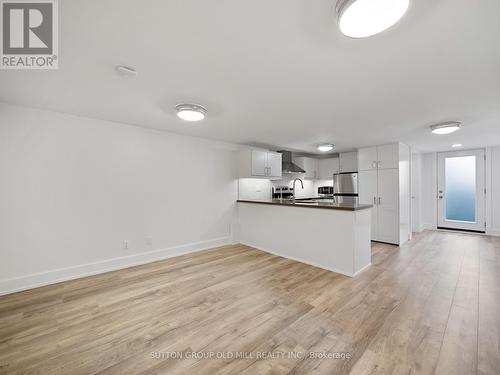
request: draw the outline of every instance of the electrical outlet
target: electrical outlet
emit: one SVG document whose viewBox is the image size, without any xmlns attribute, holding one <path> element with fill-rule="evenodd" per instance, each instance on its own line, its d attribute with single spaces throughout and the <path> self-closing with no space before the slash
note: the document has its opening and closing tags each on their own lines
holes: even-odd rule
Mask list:
<svg viewBox="0 0 500 375">
<path fill-rule="evenodd" d="M 123 240 L 123 249 L 125 250 L 129 249 L 129 241 L 127 240 Z"/>
</svg>

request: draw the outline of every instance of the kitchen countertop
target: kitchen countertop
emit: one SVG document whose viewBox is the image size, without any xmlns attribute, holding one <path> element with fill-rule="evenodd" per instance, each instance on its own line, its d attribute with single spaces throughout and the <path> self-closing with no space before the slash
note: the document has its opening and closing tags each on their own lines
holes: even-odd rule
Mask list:
<svg viewBox="0 0 500 375">
<path fill-rule="evenodd" d="M 330 200 L 300 199 L 296 199 L 295 201 L 283 199 L 283 200 L 278 199 L 260 200 L 250 200 L 240 199 L 236 202 L 249 203 L 275 205 L 284 206 L 305 207 L 325 209 L 329 209 L 349 211 L 355 211 L 372 208 L 374 206 L 365 204 L 341 203 L 335 203 Z"/>
</svg>

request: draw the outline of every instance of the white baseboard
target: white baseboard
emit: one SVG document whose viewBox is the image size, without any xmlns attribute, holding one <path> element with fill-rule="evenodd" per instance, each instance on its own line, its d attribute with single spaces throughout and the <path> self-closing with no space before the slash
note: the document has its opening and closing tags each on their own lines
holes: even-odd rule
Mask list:
<svg viewBox="0 0 500 375">
<path fill-rule="evenodd" d="M 146 252 L 120 257 L 105 260 L 97 262 L 74 266 L 13 278 L 0 280 L 0 295 L 3 295 L 34 288 L 56 283 L 84 277 L 103 273 L 170 258 L 190 253 L 209 249 L 230 244 L 232 241 L 230 237 L 224 237 L 215 239 Z"/>
<path fill-rule="evenodd" d="M 487 231 L 487 234 L 493 236 L 500 236 L 500 229 L 491 229 Z"/>
<path fill-rule="evenodd" d="M 426 228 L 427 227 L 423 224 L 421 225 L 420 225 L 414 230 L 412 230 L 412 233 L 419 233 L 423 232 Z"/>
<path fill-rule="evenodd" d="M 435 224 L 429 223 L 424 223 L 422 226 L 422 230 L 436 230 L 437 228 Z"/>
<path fill-rule="evenodd" d="M 352 277 L 358 276 L 360 274 L 366 270 L 371 266 L 372 266 L 372 263 L 371 262 L 365 266 L 358 271 L 354 273 Z"/>
<path fill-rule="evenodd" d="M 291 257 L 287 255 L 280 254 L 279 252 L 273 251 L 257 246 L 243 242 L 239 242 L 242 244 L 265 252 L 274 255 L 291 260 L 309 265 L 329 271 L 344 275 L 350 277 L 354 277 L 363 271 L 371 265 L 371 263 L 364 267 L 356 273 L 352 273 L 344 271 L 330 267 L 314 262 L 307 261 L 296 257 Z"/>
</svg>

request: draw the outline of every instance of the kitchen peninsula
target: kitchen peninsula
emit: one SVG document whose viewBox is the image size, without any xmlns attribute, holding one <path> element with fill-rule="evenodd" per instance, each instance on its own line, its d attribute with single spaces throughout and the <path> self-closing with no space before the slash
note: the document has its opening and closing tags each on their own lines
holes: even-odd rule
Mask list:
<svg viewBox="0 0 500 375">
<path fill-rule="evenodd" d="M 282 200 L 278 199 L 262 200 L 247 200 L 239 199 L 238 203 L 239 225 L 239 242 L 270 253 L 305 263 L 352 277 L 371 265 L 371 205 L 349 204 L 342 204 L 318 200 Z"/>
</svg>

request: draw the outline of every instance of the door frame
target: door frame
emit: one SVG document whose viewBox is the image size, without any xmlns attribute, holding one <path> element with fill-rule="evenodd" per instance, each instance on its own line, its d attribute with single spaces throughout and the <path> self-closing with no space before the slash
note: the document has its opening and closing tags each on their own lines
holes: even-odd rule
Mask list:
<svg viewBox="0 0 500 375">
<path fill-rule="evenodd" d="M 476 149 L 455 151 L 437 152 L 436 195 L 436 203 L 437 229 L 465 231 L 471 232 L 486 233 L 486 149 Z M 444 186 L 445 170 L 444 163 L 447 157 L 451 156 L 459 157 L 462 156 L 476 156 L 476 173 L 482 173 L 482 178 L 476 177 L 476 222 L 474 223 L 446 220 L 444 216 L 446 208 L 444 196 L 442 195 L 445 189 Z"/>
</svg>

